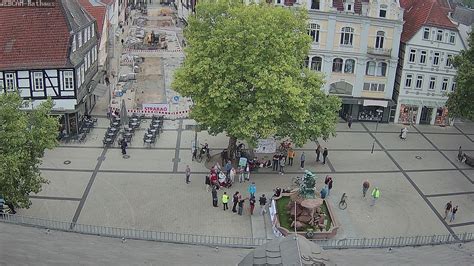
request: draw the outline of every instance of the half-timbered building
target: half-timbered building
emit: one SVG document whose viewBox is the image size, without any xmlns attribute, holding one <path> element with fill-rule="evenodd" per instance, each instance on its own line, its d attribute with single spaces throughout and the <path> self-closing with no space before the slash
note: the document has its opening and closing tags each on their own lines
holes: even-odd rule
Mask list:
<svg viewBox="0 0 474 266">
<path fill-rule="evenodd" d="M 97 83 L 91 81 L 99 79 L 97 69 L 98 48 L 97 25 L 96 20 L 82 8 L 76 0 L 47 0 L 43 6 L 40 0 L 14 1 L 10 0 L 8 4 L 0 5 L 0 93 L 5 93 L 18 91 L 25 100 L 24 109 L 31 109 L 50 97 L 54 102 L 53 113 L 60 116 L 62 128 L 73 134 L 78 131 L 84 116 L 88 114 L 95 104 L 96 98 L 93 92 Z"/>
</svg>

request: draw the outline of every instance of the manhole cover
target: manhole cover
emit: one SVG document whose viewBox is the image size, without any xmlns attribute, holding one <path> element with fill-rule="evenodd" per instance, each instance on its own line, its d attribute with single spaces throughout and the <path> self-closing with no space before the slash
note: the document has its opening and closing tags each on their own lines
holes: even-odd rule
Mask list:
<svg viewBox="0 0 474 266">
<path fill-rule="evenodd" d="M 416 159 L 421 160 L 423 158 L 420 156 L 415 156 Z"/>
<path fill-rule="evenodd" d="M 130 157 L 130 155 L 125 155 L 127 154 L 123 155 L 124 160 L 125 159 L 129 159 Z"/>
<path fill-rule="evenodd" d="M 67 165 L 71 163 L 71 161 L 69 160 L 67 160 L 63 162 L 66 166 Z"/>
</svg>

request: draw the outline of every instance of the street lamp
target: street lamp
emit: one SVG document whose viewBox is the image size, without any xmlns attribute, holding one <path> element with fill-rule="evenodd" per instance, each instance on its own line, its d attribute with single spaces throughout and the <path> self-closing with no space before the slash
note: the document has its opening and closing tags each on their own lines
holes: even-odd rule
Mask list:
<svg viewBox="0 0 474 266">
<path fill-rule="evenodd" d="M 376 140 L 375 137 L 377 133 L 378 129 L 378 125 L 381 119 L 381 113 L 384 111 L 380 109 L 378 109 L 376 110 L 377 114 L 377 119 L 376 128 L 373 140 L 373 142 L 371 151 L 372 155 L 374 151 L 375 141 Z"/>
</svg>

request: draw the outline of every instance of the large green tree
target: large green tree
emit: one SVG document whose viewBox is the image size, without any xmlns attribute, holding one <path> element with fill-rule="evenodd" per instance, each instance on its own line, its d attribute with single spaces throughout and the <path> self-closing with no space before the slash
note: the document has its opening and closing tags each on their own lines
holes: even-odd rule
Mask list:
<svg viewBox="0 0 474 266">
<path fill-rule="evenodd" d="M 340 102 L 339 98 L 325 95 L 321 89 L 323 82 L 323 77 L 303 67 L 303 63 L 308 54 L 311 40 L 307 33 L 307 12 L 303 9 L 275 7 L 267 4 L 255 4 L 245 5 L 233 0 L 228 1 L 200 1 L 196 8 L 196 14 L 190 17 L 189 23 L 184 33 L 187 43 L 185 63 L 175 72 L 173 87 L 181 94 L 192 98 L 194 104 L 190 114 L 203 128 L 207 128 L 211 134 L 226 132 L 230 138 L 229 143 L 229 152 L 234 151 L 236 139 L 243 139 L 253 144 L 260 138 L 275 137 L 289 137 L 298 146 L 320 137 L 327 138 L 334 134 Z"/>
<path fill-rule="evenodd" d="M 50 115 L 50 111 L 53 105 L 51 100 L 48 100 L 33 110 L 28 112 L 21 110 L 23 102 L 22 98 L 16 93 L 9 93 L 5 94 L 0 94 L 0 194 L 8 201 L 12 202 L 20 207 L 26 208 L 30 206 L 29 194 L 32 192 L 37 193 L 41 190 L 42 184 L 47 183 L 46 179 L 42 177 L 38 168 L 45 149 L 52 149 L 57 143 L 56 139 L 58 132 L 58 119 Z"/>
<path fill-rule="evenodd" d="M 463 50 L 454 60 L 454 65 L 457 69 L 456 83 L 457 87 L 455 91 L 449 94 L 449 98 L 447 102 L 450 117 L 456 117 L 474 120 L 474 34 L 473 32 L 474 28 L 472 28 L 468 42 L 469 46 L 467 50 Z"/>
</svg>

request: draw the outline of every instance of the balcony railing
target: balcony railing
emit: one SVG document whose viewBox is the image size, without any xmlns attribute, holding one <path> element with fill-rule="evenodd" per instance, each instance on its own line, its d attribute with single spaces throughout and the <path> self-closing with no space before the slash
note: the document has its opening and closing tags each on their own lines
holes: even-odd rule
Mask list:
<svg viewBox="0 0 474 266">
<path fill-rule="evenodd" d="M 381 56 L 390 56 L 391 54 L 392 49 L 384 49 L 380 48 L 368 47 L 367 49 L 367 53 L 369 54 Z"/>
</svg>

